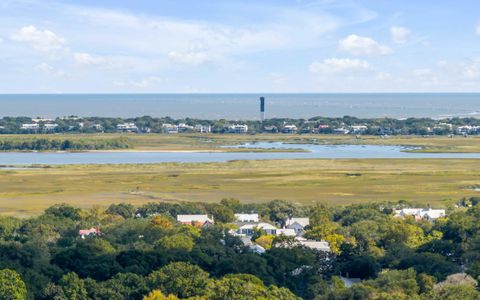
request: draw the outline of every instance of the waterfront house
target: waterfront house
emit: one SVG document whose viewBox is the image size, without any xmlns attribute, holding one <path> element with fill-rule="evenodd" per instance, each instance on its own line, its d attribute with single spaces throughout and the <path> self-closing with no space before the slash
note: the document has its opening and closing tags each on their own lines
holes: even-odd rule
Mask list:
<svg viewBox="0 0 480 300">
<path fill-rule="evenodd" d="M 53 124 L 51 123 L 46 123 L 48 124 L 44 124 L 43 127 L 45 131 L 52 131 L 56 129 L 59 125 L 54 123 Z"/>
<path fill-rule="evenodd" d="M 298 128 L 297 127 L 296 125 L 285 125 L 282 130 L 283 133 L 288 134 L 293 134 L 297 133 Z"/>
<path fill-rule="evenodd" d="M 248 131 L 248 125 L 244 124 L 236 124 L 229 126 L 229 132 L 231 133 L 235 133 L 240 134 L 247 133 Z"/>
<path fill-rule="evenodd" d="M 122 123 L 117 125 L 117 129 L 118 131 L 127 132 L 138 132 L 138 129 L 135 123 Z"/>
<path fill-rule="evenodd" d="M 201 133 L 211 133 L 211 126 L 209 125 L 205 125 L 197 124 L 196 126 L 195 124 L 194 131 Z"/>
</svg>

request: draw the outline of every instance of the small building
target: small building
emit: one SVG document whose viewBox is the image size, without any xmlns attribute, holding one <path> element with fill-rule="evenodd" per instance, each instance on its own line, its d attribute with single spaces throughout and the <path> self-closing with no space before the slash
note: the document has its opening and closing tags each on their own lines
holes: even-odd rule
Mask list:
<svg viewBox="0 0 480 300">
<path fill-rule="evenodd" d="M 237 222 L 256 223 L 260 222 L 259 221 L 259 215 L 255 213 L 253 214 L 247 214 L 237 213 L 239 214 L 235 214 L 235 219 L 236 217 Z"/>
<path fill-rule="evenodd" d="M 211 133 L 211 126 L 209 125 L 205 125 L 197 124 L 196 126 L 195 124 L 194 131 L 201 133 Z"/>
<path fill-rule="evenodd" d="M 25 124 L 22 124 L 21 127 L 22 130 L 38 130 L 40 127 L 41 126 L 37 123 L 29 123 Z"/>
<path fill-rule="evenodd" d="M 170 134 L 177 134 L 179 131 L 179 127 L 176 125 L 165 123 L 167 124 L 162 124 L 162 128 L 165 133 Z"/>
<path fill-rule="evenodd" d="M 254 234 L 255 230 L 261 230 L 268 234 L 272 235 L 276 235 L 277 233 L 278 228 L 268 223 L 260 222 L 262 223 L 257 223 L 245 224 L 241 225 L 237 231 L 236 230 L 235 235 L 242 236 L 251 236 Z"/>
<path fill-rule="evenodd" d="M 85 239 L 85 237 L 89 237 L 100 236 L 101 234 L 101 233 L 100 229 L 93 227 L 92 228 L 84 230 L 79 230 L 79 234 L 82 239 Z"/>
<path fill-rule="evenodd" d="M 177 128 L 178 132 L 190 132 L 194 130 L 194 127 L 186 124 L 185 123 L 181 123 L 177 125 Z"/>
<path fill-rule="evenodd" d="M 404 208 L 399 210 L 395 210 L 395 217 L 401 217 L 412 216 L 417 220 L 423 219 L 430 220 L 435 220 L 439 218 L 447 216 L 446 215 L 446 211 L 443 209 L 420 208 Z"/>
<path fill-rule="evenodd" d="M 293 134 L 297 133 L 298 129 L 296 125 L 285 125 L 282 130 L 283 133 L 288 134 Z"/>
<path fill-rule="evenodd" d="M 264 132 L 271 133 L 278 133 L 278 129 L 277 127 L 272 125 L 273 126 L 265 126 L 263 129 Z"/>
<path fill-rule="evenodd" d="M 327 252 L 331 252 L 331 250 L 328 242 L 321 240 L 323 241 L 309 240 L 301 237 L 297 237 L 296 240 L 297 241 L 299 245 L 315 250 Z"/>
<path fill-rule="evenodd" d="M 249 251 L 260 255 L 266 252 L 266 249 L 263 247 L 251 241 L 250 237 L 242 237 L 240 239 L 245 247 L 248 247 Z"/>
<path fill-rule="evenodd" d="M 210 225 L 214 223 L 213 219 L 209 218 L 207 214 L 203 214 L 199 215 L 177 215 L 177 222 L 187 225 L 202 226 Z"/>
<path fill-rule="evenodd" d="M 235 133 L 240 134 L 247 133 L 248 131 L 248 125 L 244 124 L 234 124 L 229 127 L 229 132 L 231 133 Z"/>
<path fill-rule="evenodd" d="M 46 123 L 48 124 L 44 124 L 43 127 L 45 131 L 52 131 L 56 129 L 59 125 L 54 123 L 53 124 L 51 123 Z"/>
<path fill-rule="evenodd" d="M 117 125 L 117 129 L 118 131 L 127 132 L 138 132 L 138 127 L 134 124 L 136 123 L 122 123 Z"/>
<path fill-rule="evenodd" d="M 281 236 L 279 235 L 290 236 L 295 236 L 297 235 L 294 229 L 282 228 L 284 229 L 277 229 L 276 231 L 276 235 Z"/>
<path fill-rule="evenodd" d="M 287 220 L 285 225 L 287 229 L 292 229 L 294 230 L 296 235 L 298 236 L 302 236 L 305 232 L 305 227 L 309 225 L 309 218 L 291 218 Z"/>
<path fill-rule="evenodd" d="M 351 129 L 350 133 L 355 134 L 361 134 L 365 133 L 368 129 L 368 127 L 364 125 L 354 125 L 349 128 Z"/>
<path fill-rule="evenodd" d="M 52 122 L 55 120 L 48 118 L 32 118 L 32 122 L 37 123 L 43 123 Z"/>
<path fill-rule="evenodd" d="M 349 134 L 350 132 L 350 130 L 342 127 L 343 128 L 337 128 L 333 130 L 333 133 L 336 134 L 344 134 L 342 135 Z"/>
</svg>

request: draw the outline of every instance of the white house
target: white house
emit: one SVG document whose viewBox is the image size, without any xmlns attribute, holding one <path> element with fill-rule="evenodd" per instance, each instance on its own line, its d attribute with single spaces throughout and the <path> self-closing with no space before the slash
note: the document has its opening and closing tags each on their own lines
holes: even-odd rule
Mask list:
<svg viewBox="0 0 480 300">
<path fill-rule="evenodd" d="M 179 127 L 176 125 L 165 123 L 166 124 L 162 124 L 162 127 L 165 132 L 169 134 L 175 134 L 179 132 Z"/>
<path fill-rule="evenodd" d="M 122 123 L 117 125 L 117 130 L 122 131 L 129 132 L 138 131 L 138 127 L 134 124 L 136 123 Z"/>
<path fill-rule="evenodd" d="M 203 133 L 211 133 L 211 126 L 209 125 L 204 125 L 198 124 L 196 125 L 195 125 L 194 129 L 196 132 Z"/>
<path fill-rule="evenodd" d="M 259 215 L 255 213 L 253 214 L 247 214 L 237 213 L 236 215 L 235 213 L 235 217 L 238 223 L 239 222 L 243 222 L 254 223 L 258 223 L 259 221 Z"/>
<path fill-rule="evenodd" d="M 28 124 L 28 123 L 26 124 L 22 124 L 21 129 L 24 130 L 38 130 L 40 127 L 38 123 L 32 123 Z"/>
<path fill-rule="evenodd" d="M 247 133 L 248 131 L 248 125 L 242 124 L 234 124 L 229 127 L 229 131 L 232 133 Z"/>
<path fill-rule="evenodd" d="M 360 134 L 365 133 L 368 129 L 368 127 L 364 125 L 354 125 L 350 127 L 351 129 L 351 133 L 356 134 Z"/>
<path fill-rule="evenodd" d="M 261 222 L 261 223 L 244 224 L 236 231 L 235 235 L 242 236 L 249 236 L 253 235 L 254 231 L 257 229 L 263 230 L 266 234 L 276 235 L 277 233 L 278 228 L 268 223 Z"/>
<path fill-rule="evenodd" d="M 292 229 L 294 230 L 296 235 L 299 236 L 303 235 L 305 232 L 305 227 L 309 225 L 309 218 L 291 218 L 286 221 L 286 228 L 288 229 Z"/>
<path fill-rule="evenodd" d="M 45 130 L 50 131 L 54 130 L 60 125 L 53 123 L 54 124 L 48 123 L 46 124 L 43 125 L 43 126 Z"/>
<path fill-rule="evenodd" d="M 333 130 L 334 134 L 346 134 L 350 133 L 350 130 L 345 128 L 337 128 Z"/>
<path fill-rule="evenodd" d="M 291 229 L 285 228 L 283 229 L 277 229 L 276 231 L 276 235 L 292 236 L 296 236 L 297 235 L 294 229 Z"/>
<path fill-rule="evenodd" d="M 328 243 L 329 242 L 323 241 L 309 240 L 304 238 L 298 237 L 296 239 L 299 244 L 305 247 L 307 247 L 311 249 L 327 252 L 330 252 L 331 250 Z"/>
<path fill-rule="evenodd" d="M 177 215 L 177 221 L 183 224 L 202 224 L 200 225 L 208 224 L 212 224 L 214 223 L 213 219 L 211 219 L 205 214 L 197 215 Z"/>
<path fill-rule="evenodd" d="M 263 247 L 255 243 L 253 243 L 249 237 L 242 237 L 241 240 L 244 245 L 244 246 L 248 247 L 251 252 L 255 253 L 260 255 L 266 252 L 266 249 Z"/>
<path fill-rule="evenodd" d="M 285 125 L 283 128 L 282 132 L 288 134 L 292 134 L 296 133 L 298 129 L 296 125 Z"/>
<path fill-rule="evenodd" d="M 395 210 L 395 217 L 401 217 L 412 216 L 416 218 L 414 219 L 424 219 L 433 220 L 446 216 L 446 212 L 444 209 L 418 208 L 404 208 L 399 210 Z"/>
</svg>

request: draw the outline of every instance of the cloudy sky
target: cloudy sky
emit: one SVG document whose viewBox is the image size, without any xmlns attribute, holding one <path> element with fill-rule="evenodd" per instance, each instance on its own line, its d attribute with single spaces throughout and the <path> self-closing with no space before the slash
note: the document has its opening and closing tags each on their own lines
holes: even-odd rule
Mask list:
<svg viewBox="0 0 480 300">
<path fill-rule="evenodd" d="M 109 93 L 140 92 L 144 93 L 233 92 L 480 92 L 480 3 L 476 0 L 467 1 L 409 0 L 400 1 L 380 0 L 365 0 L 361 1 L 335 0 L 311 1 L 303 0 L 94 0 L 0 0 L 0 93 Z"/>
</svg>

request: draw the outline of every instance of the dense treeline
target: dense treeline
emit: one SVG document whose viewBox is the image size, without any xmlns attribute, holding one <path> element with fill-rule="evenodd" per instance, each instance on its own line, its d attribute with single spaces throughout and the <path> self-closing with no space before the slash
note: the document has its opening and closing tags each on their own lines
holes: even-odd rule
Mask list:
<svg viewBox="0 0 480 300">
<path fill-rule="evenodd" d="M 66 205 L 54 205 L 38 217 L 27 219 L 0 216 L 0 299 L 120 299 L 300 299 L 460 299 L 464 300 L 480 298 L 475 282 L 480 277 L 480 207 L 476 198 L 462 203 L 468 206 L 450 210 L 449 216 L 435 222 L 396 218 L 392 214 L 392 208 L 406 205 L 405 203 L 360 205 L 330 208 L 325 206 L 299 207 L 283 201 L 275 201 L 263 204 L 242 204 L 233 199 L 225 199 L 219 204 L 185 203 L 150 203 L 138 208 L 128 204 L 113 204 L 106 210 L 95 207 L 87 211 Z M 267 244 L 268 251 L 261 255 L 251 253 L 238 238 L 227 233 L 236 212 L 248 212 L 257 211 L 263 220 L 281 225 L 291 216 L 310 216 L 310 225 L 305 232 L 308 238 L 328 241 L 333 252 L 327 253 L 296 245 L 292 239 L 284 237 L 270 239 L 262 232 L 256 233 L 255 239 Z M 216 225 L 204 227 L 177 224 L 174 217 L 181 213 L 208 213 L 214 217 Z M 98 227 L 102 232 L 101 236 L 79 237 L 78 230 Z M 348 288 L 339 276 L 358 278 L 362 281 Z M 470 275 L 453 275 L 464 270 Z"/>
<path fill-rule="evenodd" d="M 88 117 L 82 118 L 76 117 L 58 118 L 54 120 L 38 121 L 39 127 L 35 129 L 22 129 L 22 124 L 28 124 L 33 122 L 31 118 L 25 117 L 5 117 L 0 120 L 0 133 L 8 134 L 27 133 L 54 133 L 77 132 L 85 133 L 102 132 L 118 132 L 117 125 L 125 123 L 134 123 L 139 132 L 146 132 L 161 133 L 165 132 L 164 124 L 185 124 L 189 126 L 202 125 L 210 125 L 213 133 L 225 133 L 230 131 L 229 126 L 233 124 L 248 124 L 250 134 L 264 132 L 267 128 L 268 132 L 281 132 L 285 125 L 296 125 L 299 133 L 318 133 L 329 134 L 334 133 L 336 128 L 346 128 L 353 126 L 364 125 L 368 127 L 361 133 L 379 135 L 408 135 L 412 134 L 421 135 L 431 134 L 442 135 L 457 133 L 457 128 L 461 126 L 480 126 L 480 119 L 474 118 L 453 118 L 438 120 L 427 118 L 410 118 L 404 119 L 382 118 L 359 118 L 348 116 L 335 118 L 317 117 L 306 119 L 276 118 L 268 119 L 263 122 L 252 120 L 204 120 L 192 118 L 176 119 L 168 117 L 158 118 L 143 116 L 144 117 L 128 118 Z M 479 128 L 474 128 L 469 134 L 480 134 Z M 57 124 L 55 128 L 46 128 L 47 123 Z M 183 128 L 188 132 L 194 129 Z"/>
<path fill-rule="evenodd" d="M 45 151 L 47 150 L 60 151 L 91 150 L 123 149 L 131 147 L 127 139 L 123 138 L 99 139 L 72 139 L 54 138 L 50 139 L 44 138 L 24 138 L 5 138 L 0 140 L 0 151 Z"/>
</svg>

